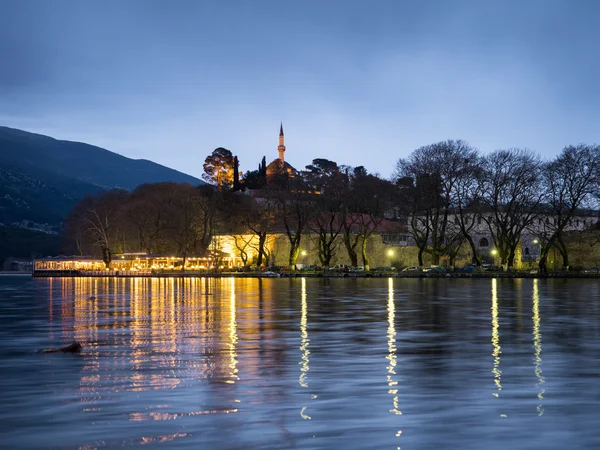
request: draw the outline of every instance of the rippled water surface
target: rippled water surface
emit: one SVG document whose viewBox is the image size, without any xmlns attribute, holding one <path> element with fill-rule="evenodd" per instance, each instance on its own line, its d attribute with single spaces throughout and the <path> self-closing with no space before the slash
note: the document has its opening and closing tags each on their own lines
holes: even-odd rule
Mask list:
<svg viewBox="0 0 600 450">
<path fill-rule="evenodd" d="M 600 448 L 600 280 L 312 279 L 33 279 L 26 277 L 0 277 L 0 448 L 89 448 L 120 447 L 233 449 L 269 448 L 328 449 L 527 449 Z M 81 354 L 39 354 L 38 350 L 75 342 L 84 344 Z"/>
</svg>

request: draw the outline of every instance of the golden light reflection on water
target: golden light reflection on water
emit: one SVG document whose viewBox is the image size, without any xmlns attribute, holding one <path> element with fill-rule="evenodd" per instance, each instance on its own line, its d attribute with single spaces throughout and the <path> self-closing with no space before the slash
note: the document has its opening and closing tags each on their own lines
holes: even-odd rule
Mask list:
<svg viewBox="0 0 600 450">
<path fill-rule="evenodd" d="M 150 305 L 150 322 L 148 326 L 150 331 L 150 336 L 147 336 L 147 327 L 143 331 L 139 347 L 141 351 L 140 368 L 142 370 L 148 365 L 161 368 L 160 372 L 150 374 L 140 371 L 137 375 L 139 380 L 130 390 L 140 391 L 150 389 L 160 390 L 167 389 L 173 389 L 179 384 L 178 373 L 179 363 L 176 358 L 177 352 L 177 325 L 175 319 L 175 303 L 176 283 L 178 289 L 185 280 L 170 278 L 155 279 L 151 282 Z M 123 288 L 121 292 L 121 298 L 126 301 L 128 295 L 134 297 L 141 293 L 136 290 L 128 294 Z M 148 343 L 153 351 L 148 351 Z M 125 328 L 128 324 L 120 324 Z"/>
<path fill-rule="evenodd" d="M 215 401 L 226 403 L 197 411 L 192 408 L 183 411 L 153 412 L 153 406 L 147 406 L 145 411 L 131 413 L 130 420 L 169 420 L 189 416 L 238 412 L 239 399 L 231 398 L 233 387 L 226 387 L 237 383 L 239 379 L 238 341 L 239 337 L 238 310 L 241 309 L 245 325 L 244 334 L 254 340 L 258 337 L 261 346 L 248 358 L 250 373 L 258 374 L 264 350 L 268 348 L 272 331 L 269 326 L 258 325 L 263 313 L 270 314 L 272 297 L 263 298 L 260 290 L 258 309 L 252 297 L 246 297 L 244 305 L 239 305 L 235 290 L 255 291 L 255 280 L 185 278 L 116 278 L 66 278 L 58 280 L 49 280 L 50 298 L 61 297 L 60 321 L 52 329 L 60 329 L 63 342 L 79 341 L 85 347 L 81 357 L 84 362 L 78 388 L 78 401 L 82 403 L 82 413 L 101 412 L 112 393 L 127 392 L 161 391 L 175 389 L 180 386 L 216 383 L 218 393 Z M 48 315 L 56 322 L 57 317 L 51 309 Z M 266 321 L 272 324 L 272 317 L 268 314 Z"/>
<path fill-rule="evenodd" d="M 310 349 L 309 351 L 310 340 L 308 336 L 307 321 L 307 307 L 306 278 L 301 278 L 301 316 L 300 325 L 301 343 L 300 347 L 301 355 L 299 383 L 304 388 L 308 388 L 308 383 L 307 379 L 310 368 L 309 366 L 310 360 L 309 361 Z M 303 419 L 309 420 L 312 418 L 305 412 L 308 406 L 304 406 L 301 410 L 300 414 Z"/>
<path fill-rule="evenodd" d="M 388 328 L 387 332 L 388 342 L 388 354 L 385 358 L 388 360 L 387 373 L 388 394 L 392 395 L 392 404 L 393 406 L 390 412 L 396 415 L 402 415 L 402 413 L 399 409 L 398 386 L 398 382 L 395 378 L 396 374 L 397 360 L 396 352 L 397 348 L 396 343 L 395 314 L 394 289 L 394 280 L 390 277 L 388 280 L 388 303 L 387 307 L 388 315 Z M 396 437 L 400 437 L 402 433 L 401 429 L 396 431 Z"/>
<path fill-rule="evenodd" d="M 303 387 L 308 387 L 307 376 L 309 369 L 309 355 L 310 353 L 309 348 L 310 342 L 307 330 L 307 306 L 306 283 L 306 279 L 302 277 L 301 284 L 301 319 L 300 323 L 301 339 L 300 351 L 302 355 L 300 364 L 301 366 L 301 373 L 299 379 L 299 384 Z"/>
<path fill-rule="evenodd" d="M 540 416 L 544 414 L 544 409 L 542 403 L 544 396 L 545 390 L 542 386 L 545 382 L 542 372 L 541 366 L 542 362 L 541 354 L 542 352 L 542 337 L 540 329 L 539 297 L 538 286 L 538 279 L 534 279 L 533 282 L 532 305 L 532 311 L 533 327 L 532 332 L 533 336 L 534 358 L 534 371 L 538 381 L 535 388 L 539 389 L 537 396 L 540 403 L 537 407 L 538 415 Z"/>
<path fill-rule="evenodd" d="M 231 288 L 230 297 L 230 312 L 229 335 L 230 342 L 229 345 L 230 361 L 229 365 L 230 371 L 230 378 L 229 383 L 234 384 L 238 377 L 236 345 L 238 340 L 237 334 L 236 311 L 235 281 L 235 278 L 231 278 L 230 290 Z"/>
<path fill-rule="evenodd" d="M 73 332 L 74 340 L 80 342 L 93 342 L 87 347 L 92 350 L 91 357 L 86 358 L 80 381 L 79 391 L 81 396 L 80 401 L 86 403 L 93 403 L 100 399 L 96 387 L 100 379 L 97 372 L 100 366 L 96 353 L 99 334 L 97 301 L 98 289 L 97 280 L 86 278 L 76 278 L 72 279 L 61 279 L 61 288 L 64 306 L 65 302 L 66 292 L 72 296 L 73 314 Z"/>
<path fill-rule="evenodd" d="M 265 415 L 259 418 L 270 425 L 281 416 L 289 420 L 290 407 L 293 419 L 313 420 L 301 426 L 320 425 L 328 404 L 311 404 L 311 391 L 323 387 L 322 376 L 328 376 L 320 369 L 321 333 L 314 334 L 331 316 L 323 317 L 312 280 L 300 279 L 293 280 L 138 278 L 75 278 L 66 280 L 54 279 L 54 307 L 51 327 L 58 339 L 77 340 L 84 343 L 84 352 L 77 358 L 75 380 L 77 406 L 88 419 L 114 412 L 116 403 L 124 420 L 150 422 L 148 426 L 172 426 L 157 422 L 179 420 L 173 426 L 181 426 L 181 419 L 216 414 L 215 424 L 222 420 L 245 421 L 247 412 L 257 410 Z M 524 309 L 524 335 L 514 332 L 519 323 L 513 314 L 505 316 L 504 305 L 511 292 L 509 283 L 494 279 L 481 283 L 484 294 L 491 295 L 491 306 L 478 304 L 477 316 L 491 314 L 491 340 L 493 361 L 484 355 L 483 364 L 487 386 L 484 390 L 485 407 L 510 409 L 515 378 L 506 370 L 514 360 L 513 352 L 506 358 L 502 353 L 500 338 L 500 306 L 502 310 L 502 335 L 505 353 L 516 333 L 529 350 L 520 353 L 520 367 L 525 367 L 526 398 L 531 415 L 535 404 L 539 415 L 545 414 L 545 382 L 542 369 L 542 336 L 539 281 L 532 280 L 532 335 L 527 328 L 527 288 L 521 295 L 515 294 L 516 304 Z M 420 316 L 413 316 L 404 298 L 411 299 L 403 283 L 395 293 L 395 279 L 387 279 L 387 298 L 383 298 L 387 314 L 382 317 L 381 302 L 376 313 L 379 346 L 385 345 L 387 352 L 374 367 L 375 396 L 365 401 L 377 401 L 377 408 L 386 418 L 377 433 L 404 445 L 411 416 L 407 404 L 421 392 L 408 392 L 413 360 L 402 356 L 402 333 L 420 324 Z M 311 327 L 308 326 L 308 294 L 311 294 Z M 290 297 L 280 286 L 289 281 Z M 403 398 L 404 418 L 399 407 L 400 393 Z M 480 343 L 485 354 L 491 342 Z M 378 289 L 386 288 L 384 280 L 378 281 Z M 500 400 L 489 399 L 489 391 Z M 399 327 L 394 327 L 398 315 Z M 333 308 L 328 314 L 339 312 Z M 222 414 L 233 414 L 224 419 Z"/>
<path fill-rule="evenodd" d="M 492 373 L 494 374 L 494 381 L 497 392 L 492 393 L 495 397 L 499 397 L 499 394 L 502 389 L 501 381 L 500 358 L 501 352 L 499 328 L 498 294 L 497 291 L 497 280 L 495 277 L 491 282 L 492 296 L 491 300 L 492 304 L 491 306 L 492 324 L 492 338 L 491 338 L 493 349 L 492 355 L 494 356 Z"/>
<path fill-rule="evenodd" d="M 519 333 L 523 333 L 523 285 L 523 278 L 516 278 L 512 280 L 514 288 L 515 294 L 515 305 L 516 315 L 515 319 L 517 323 L 517 329 Z"/>
<path fill-rule="evenodd" d="M 84 345 L 84 366 L 80 384 L 80 391 L 87 402 L 95 391 L 95 386 L 106 382 L 108 376 L 115 392 L 122 390 L 142 391 L 152 389 L 173 389 L 180 383 L 179 374 L 185 371 L 178 359 L 180 326 L 186 331 L 205 336 L 211 336 L 212 311 L 200 304 L 205 298 L 198 294 L 202 287 L 202 279 L 180 280 L 176 279 L 108 278 L 62 278 L 58 287 L 61 299 L 60 328 L 63 342 L 78 341 Z M 232 293 L 233 314 L 231 318 L 230 337 L 233 347 L 237 340 L 235 333 L 235 297 Z M 195 361 L 185 361 L 191 371 L 197 371 L 199 363 Z M 185 297 L 186 307 L 181 309 L 176 303 Z M 118 365 L 130 365 L 130 371 L 122 371 Z M 117 352 L 106 349 L 115 346 L 121 349 Z M 55 281 L 50 280 L 49 287 L 53 291 Z M 106 351 L 111 351 L 110 358 L 106 358 Z M 148 370 L 149 365 L 160 370 Z M 102 380 L 98 372 L 106 374 Z M 52 309 L 49 316 L 55 320 Z"/>
</svg>

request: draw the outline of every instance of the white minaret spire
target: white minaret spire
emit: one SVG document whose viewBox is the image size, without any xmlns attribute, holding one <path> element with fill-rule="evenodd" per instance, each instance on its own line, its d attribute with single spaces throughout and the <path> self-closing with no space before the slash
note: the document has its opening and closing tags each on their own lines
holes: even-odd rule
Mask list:
<svg viewBox="0 0 600 450">
<path fill-rule="evenodd" d="M 284 134 L 282 122 L 281 122 L 280 126 L 279 141 L 278 150 L 279 154 L 279 158 L 283 163 L 284 161 L 284 155 L 286 148 L 284 144 Z"/>
</svg>

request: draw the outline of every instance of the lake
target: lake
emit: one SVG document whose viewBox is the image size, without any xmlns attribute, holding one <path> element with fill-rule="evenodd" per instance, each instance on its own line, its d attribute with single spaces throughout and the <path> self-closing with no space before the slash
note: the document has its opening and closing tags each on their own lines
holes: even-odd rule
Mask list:
<svg viewBox="0 0 600 450">
<path fill-rule="evenodd" d="M 230 449 L 529 449 L 600 448 L 600 280 L 474 279 L 272 279 L 58 278 L 0 277 L 0 448 L 21 449 L 59 448 L 80 449 L 124 447 Z M 83 343 L 81 354 L 40 354 L 39 350 L 68 344 L 74 341 Z"/>
</svg>

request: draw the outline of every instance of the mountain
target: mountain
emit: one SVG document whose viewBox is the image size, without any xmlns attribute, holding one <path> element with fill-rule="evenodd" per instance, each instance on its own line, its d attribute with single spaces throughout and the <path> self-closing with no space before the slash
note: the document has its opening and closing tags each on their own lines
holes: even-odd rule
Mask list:
<svg viewBox="0 0 600 450">
<path fill-rule="evenodd" d="M 103 189 L 121 188 L 131 190 L 142 184 L 162 181 L 185 182 L 196 185 L 205 183 L 199 179 L 150 161 L 131 159 L 102 148 L 83 143 L 57 140 L 53 138 L 16 129 L 0 126 L 0 227 L 22 228 L 47 232 L 57 232 L 61 223 L 76 203 L 86 195 L 98 192 Z"/>
</svg>

